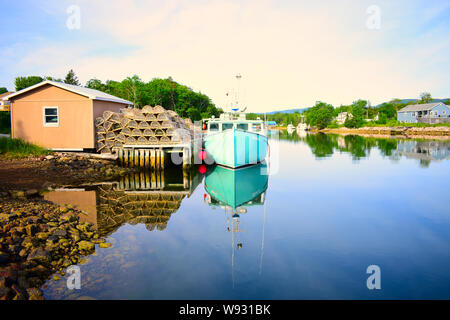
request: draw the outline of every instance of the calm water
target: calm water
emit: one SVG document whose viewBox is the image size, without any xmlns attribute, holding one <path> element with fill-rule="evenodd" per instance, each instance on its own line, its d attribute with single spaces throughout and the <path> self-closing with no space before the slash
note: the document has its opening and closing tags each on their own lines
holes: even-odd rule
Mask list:
<svg viewBox="0 0 450 320">
<path fill-rule="evenodd" d="M 317 134 L 300 137 L 295 133 L 280 132 L 280 140 L 271 140 L 271 174 L 267 179 L 255 177 L 255 172 L 246 171 L 236 175 L 210 168 L 205 177 L 196 171 L 168 170 L 162 175 L 147 173 L 129 177 L 114 184 L 52 192 L 46 197 L 56 202 L 74 204 L 87 213 L 85 219 L 94 223 L 114 246 L 107 249 L 98 248 L 80 267 L 82 274 L 82 290 L 66 290 L 65 280 L 47 282 L 45 297 L 51 299 L 75 299 L 83 296 L 101 299 L 394 299 L 420 299 L 450 298 L 450 211 L 449 198 L 450 176 L 450 142 L 383 139 Z M 378 265 L 381 269 L 381 290 L 367 290 L 368 265 Z M 233 217 L 223 201 L 233 201 L 237 205 L 250 199 L 245 205 L 237 209 L 239 216 Z M 230 194 L 233 178 L 237 181 L 235 198 Z"/>
</svg>

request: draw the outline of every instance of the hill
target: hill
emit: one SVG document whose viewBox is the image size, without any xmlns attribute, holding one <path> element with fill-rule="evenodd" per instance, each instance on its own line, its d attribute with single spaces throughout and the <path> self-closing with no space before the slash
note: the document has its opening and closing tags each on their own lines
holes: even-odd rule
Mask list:
<svg viewBox="0 0 450 320">
<path fill-rule="evenodd" d="M 307 107 L 303 108 L 295 108 L 291 109 L 279 110 L 265 113 L 268 115 L 272 115 L 280 113 L 288 114 L 292 114 L 296 111 L 301 114 L 311 107 Z M 417 101 L 417 99 L 400 99 L 400 103 L 404 103 L 405 104 L 409 102 Z M 450 98 L 444 98 L 440 99 L 433 99 L 432 102 L 444 102 L 444 103 L 449 100 L 450 100 Z M 380 107 L 384 102 L 374 106 L 371 107 Z M 263 113 L 255 113 L 258 114 L 265 114 Z M 385 101 L 388 102 L 390 101 Z"/>
<path fill-rule="evenodd" d="M 269 112 L 266 113 L 267 115 L 272 114 L 270 115 L 280 113 L 292 114 L 296 111 L 298 111 L 298 113 L 302 113 L 309 108 L 296 108 L 292 109 L 280 110 Z M 259 114 L 265 114 L 263 113 L 256 113 Z"/>
<path fill-rule="evenodd" d="M 400 101 L 400 103 L 405 104 L 411 102 L 417 101 L 417 99 L 399 99 Z M 436 99 L 438 98 L 434 99 L 433 98 L 432 102 L 441 102 L 445 103 L 446 101 L 450 99 L 450 98 Z M 381 103 L 375 106 L 375 107 L 379 107 L 380 106 L 384 103 L 386 103 L 384 102 L 382 103 Z M 389 102 L 388 100 L 387 102 Z"/>
</svg>

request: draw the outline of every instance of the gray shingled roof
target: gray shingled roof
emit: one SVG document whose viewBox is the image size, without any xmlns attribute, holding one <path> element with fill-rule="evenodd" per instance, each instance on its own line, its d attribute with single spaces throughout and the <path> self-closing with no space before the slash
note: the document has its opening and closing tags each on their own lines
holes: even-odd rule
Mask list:
<svg viewBox="0 0 450 320">
<path fill-rule="evenodd" d="M 437 105 L 442 104 L 442 102 L 434 102 L 436 103 L 421 104 L 409 105 L 405 107 L 398 111 L 399 112 L 409 112 L 422 111 L 429 110 L 436 106 Z"/>
<path fill-rule="evenodd" d="M 133 105 L 133 103 L 129 101 L 120 98 L 106 93 L 101 91 L 84 87 L 58 82 L 46 80 L 37 84 L 24 89 L 6 96 L 1 99 L 5 100 L 9 100 L 8 99 L 46 84 L 50 84 L 63 89 L 82 95 L 94 100 L 100 100 L 121 103 L 129 105 Z"/>
</svg>

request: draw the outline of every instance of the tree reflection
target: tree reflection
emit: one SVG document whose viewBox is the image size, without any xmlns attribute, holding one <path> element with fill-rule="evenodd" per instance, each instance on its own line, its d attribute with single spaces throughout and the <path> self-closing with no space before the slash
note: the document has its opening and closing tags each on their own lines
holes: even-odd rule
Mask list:
<svg viewBox="0 0 450 320">
<path fill-rule="evenodd" d="M 358 160 L 368 157 L 373 149 L 378 151 L 382 157 L 387 157 L 392 160 L 397 160 L 401 157 L 411 158 L 419 160 L 420 166 L 425 168 L 429 166 L 432 161 L 437 161 L 450 158 L 450 141 L 407 139 L 402 139 L 386 137 L 368 137 L 357 135 L 345 135 L 318 133 L 309 133 L 304 136 L 300 136 L 296 131 L 291 134 L 284 130 L 281 130 L 278 139 L 295 143 L 306 143 L 310 148 L 316 158 L 324 158 L 332 156 L 335 151 L 351 154 L 353 160 Z"/>
</svg>

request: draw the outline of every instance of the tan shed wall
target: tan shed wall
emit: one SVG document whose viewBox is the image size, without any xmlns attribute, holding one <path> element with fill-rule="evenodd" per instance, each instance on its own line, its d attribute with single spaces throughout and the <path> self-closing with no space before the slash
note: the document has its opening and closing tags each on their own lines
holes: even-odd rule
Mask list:
<svg viewBox="0 0 450 320">
<path fill-rule="evenodd" d="M 12 137 L 25 140 L 47 148 L 60 149 L 86 149 L 95 147 L 95 138 L 94 121 L 95 117 L 99 116 L 106 110 L 117 111 L 126 105 L 116 103 L 100 101 L 93 101 L 88 98 L 72 92 L 51 85 L 47 85 L 25 93 L 17 97 L 12 99 Z M 58 106 L 59 112 L 59 127 L 44 127 L 43 106 Z"/>
<path fill-rule="evenodd" d="M 107 111 L 120 112 L 120 109 L 123 109 L 127 107 L 127 106 L 123 104 L 105 101 L 98 100 L 94 100 L 94 111 L 93 109 L 94 115 L 94 119 L 102 116 L 104 111 Z"/>
</svg>

